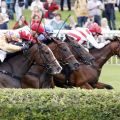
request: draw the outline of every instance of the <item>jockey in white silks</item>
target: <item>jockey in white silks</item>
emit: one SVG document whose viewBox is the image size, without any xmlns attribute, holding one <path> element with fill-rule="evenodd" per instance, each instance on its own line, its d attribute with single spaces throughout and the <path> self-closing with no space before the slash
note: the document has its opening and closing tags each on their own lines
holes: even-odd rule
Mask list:
<svg viewBox="0 0 120 120">
<path fill-rule="evenodd" d="M 90 49 L 90 45 L 87 43 L 89 43 L 94 47 L 98 49 L 101 49 L 102 48 L 109 43 L 111 42 L 108 40 L 101 43 L 99 43 L 98 38 L 101 34 L 102 36 L 102 31 L 100 26 L 96 23 L 94 23 L 92 24 L 87 28 L 81 28 L 83 29 L 79 28 L 76 28 L 73 30 L 67 32 L 67 36 L 68 35 L 72 37 L 80 44 L 88 48 L 89 49 Z"/>
</svg>

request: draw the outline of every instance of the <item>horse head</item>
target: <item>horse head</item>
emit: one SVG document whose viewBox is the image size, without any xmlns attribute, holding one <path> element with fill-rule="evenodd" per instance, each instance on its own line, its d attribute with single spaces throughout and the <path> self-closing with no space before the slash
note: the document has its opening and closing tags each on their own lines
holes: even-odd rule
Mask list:
<svg viewBox="0 0 120 120">
<path fill-rule="evenodd" d="M 65 42 L 68 44 L 76 58 L 80 58 L 78 59 L 80 63 L 81 61 L 86 64 L 92 64 L 92 60 L 94 60 L 94 57 L 87 51 L 85 49 L 82 45 L 78 44 L 79 43 L 72 38 L 67 35 L 66 36 Z"/>
<path fill-rule="evenodd" d="M 111 47 L 113 55 L 118 55 L 116 56 L 120 57 L 120 37 L 116 36 L 113 37 L 113 42 L 111 42 Z"/>
<path fill-rule="evenodd" d="M 79 63 L 71 52 L 69 48 L 65 42 L 61 42 L 58 38 L 52 38 L 53 42 L 55 43 L 53 48 L 53 46 L 50 47 L 55 49 L 53 49 L 54 55 L 55 53 L 57 57 L 56 57 L 60 62 L 61 60 L 61 63 L 65 64 L 63 65 L 68 65 L 69 66 L 71 70 L 77 70 L 78 69 L 80 64 Z"/>
<path fill-rule="evenodd" d="M 33 54 L 35 59 L 36 64 L 37 64 L 46 69 L 49 74 L 57 74 L 61 72 L 62 68 L 55 57 L 53 53 L 48 46 L 44 44 L 39 42 L 38 44 L 35 44 L 35 50 Z"/>
</svg>

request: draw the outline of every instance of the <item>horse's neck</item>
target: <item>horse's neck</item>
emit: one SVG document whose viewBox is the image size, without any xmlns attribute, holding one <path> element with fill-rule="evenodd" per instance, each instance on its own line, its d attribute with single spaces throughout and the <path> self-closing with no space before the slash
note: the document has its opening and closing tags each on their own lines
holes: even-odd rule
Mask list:
<svg viewBox="0 0 120 120">
<path fill-rule="evenodd" d="M 30 61 L 22 55 L 16 55 L 16 56 L 7 60 L 7 61 L 0 65 L 0 70 L 5 70 L 7 72 L 13 73 L 12 74 L 20 77 L 21 76 L 26 72 L 27 72 L 27 71 L 29 68 L 30 67 L 29 64 Z"/>
<path fill-rule="evenodd" d="M 39 75 L 41 71 L 42 72 L 43 71 L 43 67 L 36 64 L 35 64 L 33 65 L 32 65 L 28 71 L 29 72 L 35 73 Z"/>
<path fill-rule="evenodd" d="M 103 48 L 98 50 L 99 49 L 90 50 L 90 52 L 95 58 L 96 64 L 100 67 L 98 68 L 102 68 L 102 67 L 106 62 L 113 54 L 111 48 L 110 49 L 110 44 L 108 45 Z"/>
</svg>

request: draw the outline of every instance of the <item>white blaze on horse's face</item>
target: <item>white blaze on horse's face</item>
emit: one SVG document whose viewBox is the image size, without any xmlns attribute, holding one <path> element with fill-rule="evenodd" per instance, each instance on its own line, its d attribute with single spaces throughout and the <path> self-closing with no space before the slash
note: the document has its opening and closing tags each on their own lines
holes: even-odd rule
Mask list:
<svg viewBox="0 0 120 120">
<path fill-rule="evenodd" d="M 51 70 L 51 74 L 59 74 L 62 70 L 62 68 L 57 60 L 54 55 L 50 48 L 48 46 L 49 54 L 48 59 L 50 63 L 49 66 L 50 64 Z"/>
</svg>

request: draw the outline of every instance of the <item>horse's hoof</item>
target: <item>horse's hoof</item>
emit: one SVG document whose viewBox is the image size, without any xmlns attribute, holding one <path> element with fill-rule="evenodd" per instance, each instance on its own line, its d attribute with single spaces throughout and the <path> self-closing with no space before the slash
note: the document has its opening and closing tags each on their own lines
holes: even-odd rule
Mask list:
<svg viewBox="0 0 120 120">
<path fill-rule="evenodd" d="M 105 88 L 109 90 L 114 89 L 111 85 L 106 85 Z"/>
</svg>

